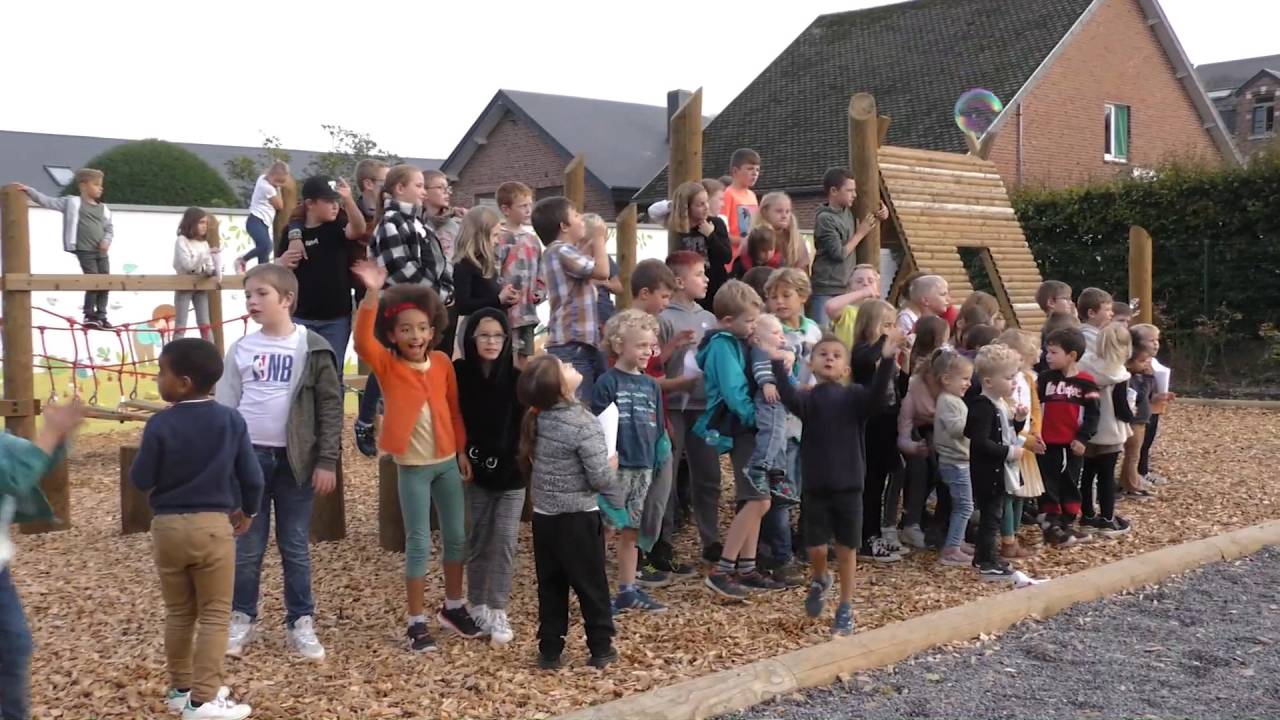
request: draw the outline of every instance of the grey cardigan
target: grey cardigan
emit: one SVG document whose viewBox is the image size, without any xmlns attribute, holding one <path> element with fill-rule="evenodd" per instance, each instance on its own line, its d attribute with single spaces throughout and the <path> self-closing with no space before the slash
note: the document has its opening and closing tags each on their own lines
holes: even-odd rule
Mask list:
<svg viewBox="0 0 1280 720">
<path fill-rule="evenodd" d="M 75 253 L 77 248 L 77 232 L 82 201 L 80 197 L 76 195 L 57 197 L 46 196 L 32 188 L 27 188 L 27 193 L 31 200 L 41 207 L 61 212 L 63 216 L 63 245 L 66 252 Z M 113 222 L 110 209 L 104 204 L 103 209 L 105 224 L 104 244 L 110 245 L 114 238 Z"/>
<path fill-rule="evenodd" d="M 580 403 L 562 403 L 537 414 L 537 434 L 533 457 L 531 483 L 533 507 L 536 513 L 550 515 L 597 510 L 597 494 L 603 494 L 613 507 L 623 507 L 626 499 L 609 464 L 603 431 L 597 419 Z"/>
</svg>

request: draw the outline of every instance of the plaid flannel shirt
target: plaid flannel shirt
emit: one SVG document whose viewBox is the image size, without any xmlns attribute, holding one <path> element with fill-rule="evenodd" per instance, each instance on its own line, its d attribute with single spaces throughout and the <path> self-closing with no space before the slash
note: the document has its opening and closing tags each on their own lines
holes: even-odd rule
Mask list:
<svg viewBox="0 0 1280 720">
<path fill-rule="evenodd" d="M 591 278 L 595 265 L 595 259 L 570 243 L 557 241 L 547 248 L 543 256 L 543 274 L 550 302 L 550 319 L 548 329 L 548 346 L 561 345 L 576 342 L 597 346 L 600 339 L 597 306 L 598 292 Z"/>
<path fill-rule="evenodd" d="M 446 304 L 452 301 L 453 288 L 452 269 L 436 236 L 419 218 L 414 206 L 388 197 L 381 223 L 375 231 L 370 244 L 370 251 L 378 264 L 386 268 L 388 275 L 385 287 L 408 283 L 425 285 L 435 290 Z"/>
<path fill-rule="evenodd" d="M 520 294 L 518 302 L 508 309 L 510 324 L 514 328 L 536 325 L 539 321 L 536 308 L 546 297 L 546 285 L 542 276 L 541 265 L 542 248 L 536 235 L 520 227 L 514 231 L 503 229 L 497 255 L 499 270 L 499 285 L 511 284 Z"/>
</svg>

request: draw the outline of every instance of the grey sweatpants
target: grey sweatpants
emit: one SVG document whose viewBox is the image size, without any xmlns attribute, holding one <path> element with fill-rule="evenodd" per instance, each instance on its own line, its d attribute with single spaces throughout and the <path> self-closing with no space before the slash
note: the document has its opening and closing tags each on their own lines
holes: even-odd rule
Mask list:
<svg viewBox="0 0 1280 720">
<path fill-rule="evenodd" d="M 465 490 L 469 507 L 471 527 L 469 532 L 467 561 L 468 601 L 471 606 L 485 605 L 493 609 L 506 610 L 512 584 L 514 559 L 518 540 L 519 523 L 525 499 L 526 488 L 503 491 L 492 491 L 467 482 Z"/>
<path fill-rule="evenodd" d="M 693 512 L 702 547 L 706 548 L 719 540 L 719 510 L 722 484 L 718 452 L 693 432 L 693 428 L 703 410 L 668 411 L 671 430 L 673 469 L 684 453 L 688 463 Z M 679 505 L 676 483 L 672 481 L 663 520 L 662 539 L 669 544 L 673 541 L 675 517 Z"/>
<path fill-rule="evenodd" d="M 638 544 L 641 550 L 647 553 L 651 551 L 654 544 L 662 534 L 665 523 L 667 506 L 675 495 L 675 489 L 673 481 L 675 457 L 673 453 L 653 474 L 652 480 L 645 498 L 639 531 Z"/>
<path fill-rule="evenodd" d="M 204 291 L 176 291 L 174 296 L 175 318 L 174 338 L 185 337 L 188 327 L 187 323 L 191 307 L 194 306 L 197 327 L 202 338 L 208 340 L 212 340 L 212 331 L 209 326 L 210 320 L 209 300 L 208 293 Z"/>
</svg>

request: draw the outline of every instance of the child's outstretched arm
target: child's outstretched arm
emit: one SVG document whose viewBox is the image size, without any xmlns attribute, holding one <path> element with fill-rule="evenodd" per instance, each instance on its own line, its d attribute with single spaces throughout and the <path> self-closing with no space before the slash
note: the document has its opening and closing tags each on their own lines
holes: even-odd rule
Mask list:
<svg viewBox="0 0 1280 720">
<path fill-rule="evenodd" d="M 316 413 L 317 462 L 311 479 L 316 495 L 326 495 L 336 488 L 336 468 L 341 455 L 341 439 L 343 431 L 343 398 L 337 367 L 325 359 L 317 364 L 317 375 L 313 391 Z M 337 357 L 337 362 L 340 366 L 343 358 Z"/>
<path fill-rule="evenodd" d="M 63 404 L 48 404 L 43 411 L 44 425 L 33 442 L 10 434 L 0 432 L 0 495 L 20 495 L 38 486 L 41 478 L 54 463 L 64 444 L 83 420 L 83 407 L 77 402 Z"/>
<path fill-rule="evenodd" d="M 785 367 L 785 362 L 780 359 L 772 360 L 772 375 L 779 379 L 776 385 L 780 399 L 787 411 L 798 418 L 803 423 L 808 419 L 804 400 L 804 391 L 797 390 L 794 385 L 790 374 Z"/>
<path fill-rule="evenodd" d="M 864 300 L 879 297 L 879 291 L 873 288 L 862 288 L 847 293 L 835 296 L 827 301 L 825 307 L 828 317 L 836 318 L 848 307 L 856 304 Z"/>
<path fill-rule="evenodd" d="M 372 367 L 375 373 L 381 368 L 385 368 L 391 357 L 390 351 L 379 342 L 374 335 L 374 326 L 378 308 L 380 290 L 387 276 L 387 270 L 370 261 L 361 261 L 352 266 L 352 271 L 365 285 L 367 291 L 357 310 L 354 332 L 354 346 L 358 356 Z"/>
<path fill-rule="evenodd" d="M 61 211 L 65 210 L 69 201 L 69 197 L 51 197 L 43 194 L 33 188 L 19 184 L 19 186 L 28 196 L 31 200 L 41 207 L 54 210 Z"/>
</svg>

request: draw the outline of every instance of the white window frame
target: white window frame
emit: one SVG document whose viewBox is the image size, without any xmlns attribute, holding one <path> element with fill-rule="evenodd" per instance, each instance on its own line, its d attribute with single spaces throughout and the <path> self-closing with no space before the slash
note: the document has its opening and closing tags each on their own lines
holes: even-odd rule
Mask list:
<svg viewBox="0 0 1280 720">
<path fill-rule="evenodd" d="M 1131 106 L 1122 103 L 1108 102 L 1104 104 L 1104 126 L 1105 130 L 1104 145 L 1104 161 L 1128 164 L 1131 154 L 1130 149 L 1132 138 L 1130 116 L 1131 118 Z M 1116 108 L 1124 108 L 1125 125 L 1124 129 L 1125 145 L 1125 154 L 1119 154 L 1114 151 L 1117 145 L 1117 126 L 1115 122 Z"/>
<path fill-rule="evenodd" d="M 49 177 L 57 184 L 61 187 L 68 185 L 74 180 L 75 172 L 72 168 L 63 166 L 44 165 L 44 169 Z"/>
<path fill-rule="evenodd" d="M 1250 128 L 1250 139 L 1273 137 L 1275 133 L 1275 110 L 1276 104 L 1274 94 L 1270 100 L 1259 101 L 1255 101 L 1250 110 L 1249 120 Z M 1272 123 L 1271 128 L 1264 128 L 1261 133 L 1255 132 L 1255 118 L 1258 110 L 1270 109 L 1272 117 Z"/>
</svg>

